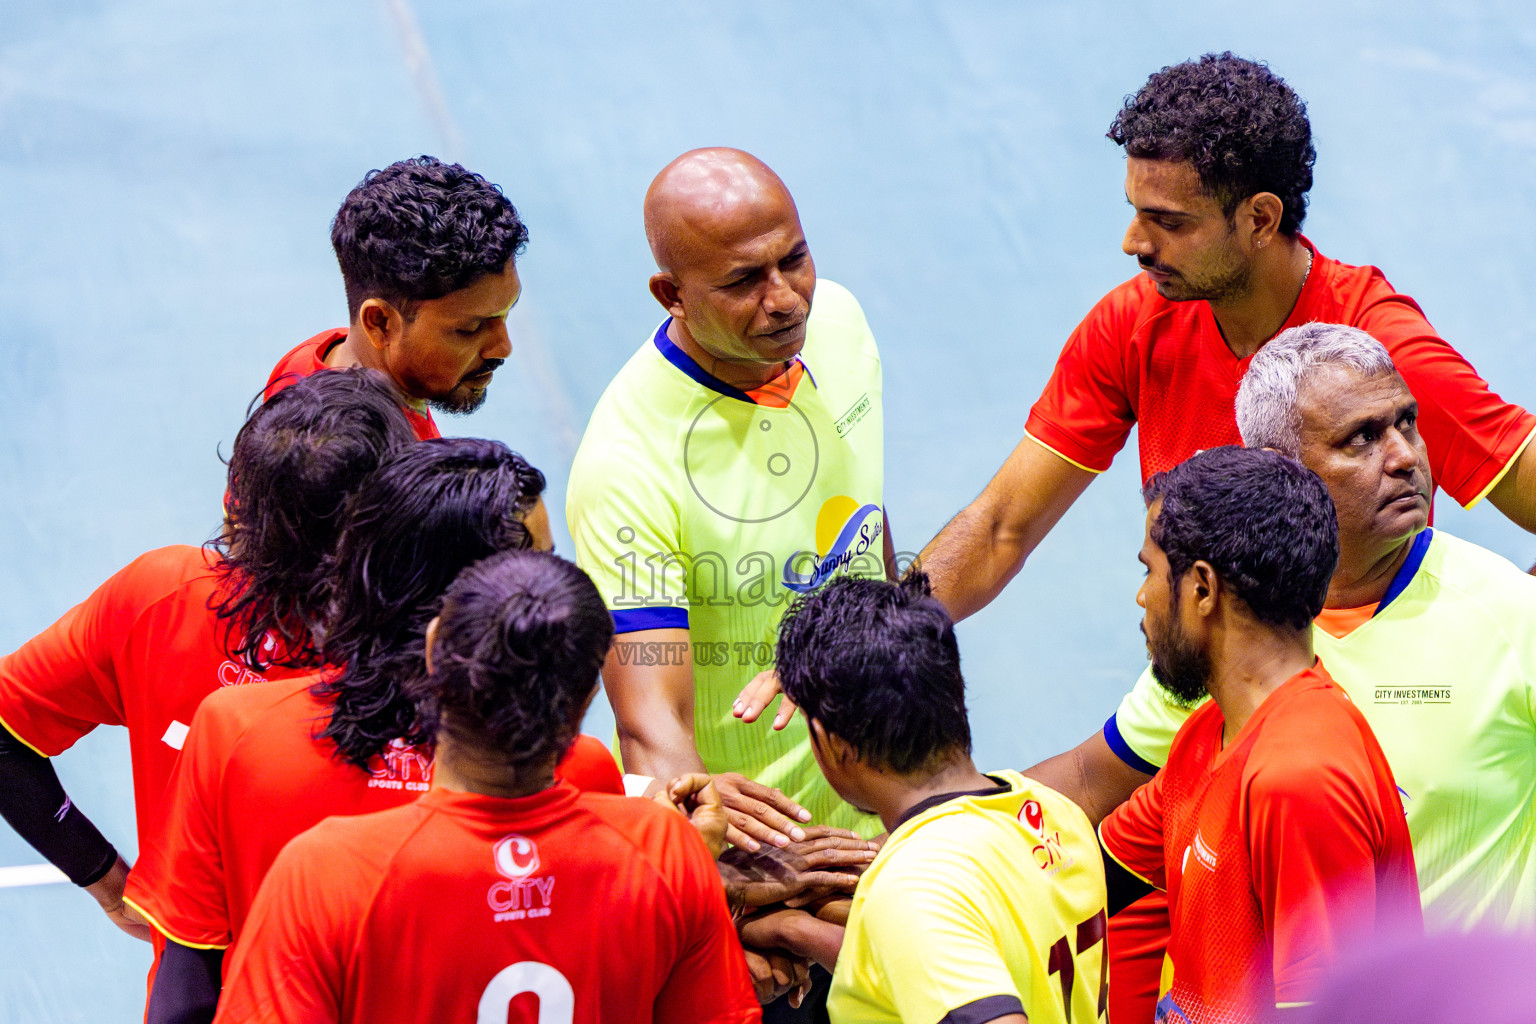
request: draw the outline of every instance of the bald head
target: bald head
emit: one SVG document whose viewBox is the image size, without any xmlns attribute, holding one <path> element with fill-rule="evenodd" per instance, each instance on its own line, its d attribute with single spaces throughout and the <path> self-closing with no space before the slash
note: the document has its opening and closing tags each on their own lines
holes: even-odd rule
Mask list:
<svg viewBox="0 0 1536 1024">
<path fill-rule="evenodd" d="M 786 186 L 772 170 L 751 154 L 732 148 L 695 149 L 676 158 L 655 177 L 646 194 L 644 210 L 646 236 L 657 264 L 663 272 L 678 272 L 703 254 L 734 238 L 751 222 L 788 212 L 798 228 L 798 213 Z"/>
</svg>

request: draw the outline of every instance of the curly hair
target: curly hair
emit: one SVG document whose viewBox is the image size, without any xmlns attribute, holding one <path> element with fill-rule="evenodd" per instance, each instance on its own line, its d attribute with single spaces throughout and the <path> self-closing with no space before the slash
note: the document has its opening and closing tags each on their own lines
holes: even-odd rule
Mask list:
<svg viewBox="0 0 1536 1024">
<path fill-rule="evenodd" d="M 1317 475 L 1290 457 L 1269 450 L 1224 446 L 1203 451 L 1146 482 L 1143 493 L 1148 506 L 1161 499 L 1159 514 L 1150 525 L 1150 535 L 1168 560 L 1171 586 L 1176 594 L 1179 581 L 1198 559 L 1207 562 L 1261 623 L 1306 630 L 1322 609 L 1339 554 L 1336 512 L 1327 487 Z"/>
<path fill-rule="evenodd" d="M 252 411 L 236 437 L 228 464 L 227 529 L 212 545 L 222 554 L 215 612 L 226 624 L 227 653 L 258 672 L 273 666 L 310 667 L 320 664 L 316 640 L 329 598 L 329 557 L 339 536 L 346 498 L 390 453 L 416 441 L 391 383 L 373 371 L 358 368 L 320 372 L 295 381 Z"/>
<path fill-rule="evenodd" d="M 952 623 L 942 604 L 932 597 L 927 575 L 916 571 L 899 582 L 844 576 L 795 602 L 781 621 L 776 656 L 776 670 L 785 694 L 829 733 L 849 743 L 865 763 L 904 775 L 922 772 L 957 753 L 970 753 L 971 739 L 958 648 Z"/>
<path fill-rule="evenodd" d="M 1304 101 L 1266 65 L 1223 52 L 1161 69 L 1134 95 L 1127 97 L 1106 134 L 1131 157 L 1192 162 L 1204 190 L 1220 201 L 1229 219 L 1242 200 L 1261 192 L 1271 192 L 1283 201 L 1281 232 L 1294 236 L 1304 220 L 1316 156 Z"/>
<path fill-rule="evenodd" d="M 432 648 L 433 669 L 430 676 L 414 676 L 405 691 L 416 700 L 424 730 L 467 735 L 476 747 L 496 751 L 519 776 L 553 765 L 574 742 L 585 706 L 597 688 L 599 672 L 614 634 L 613 621 L 591 579 L 575 565 L 549 552 L 511 551 L 495 554 L 463 570 L 445 594 Z"/>
<path fill-rule="evenodd" d="M 317 697 L 334 699 L 331 716 L 322 734 L 336 743 L 338 756 L 362 768 L 397 737 L 419 743 L 431 738 L 416 718 L 414 702 L 404 694 L 406 685 L 424 673 L 425 627 L 437 612 L 443 594 L 460 570 L 498 551 L 527 548 L 533 541 L 523 521 L 545 488 L 545 476 L 500 442 L 463 438 L 422 440 L 399 452 L 368 478 L 352 497 L 332 573 L 332 604 L 322 647 L 325 662 L 339 671 L 314 687 Z"/>
<path fill-rule="evenodd" d="M 411 302 L 438 298 L 471 285 L 485 275 L 499 273 L 527 246 L 528 230 L 498 186 L 456 164 L 448 164 L 424 155 L 371 171 L 347 196 L 332 223 L 331 239 L 344 280 L 350 317 L 355 318 L 362 303 L 370 297 L 383 298 L 408 316 Z"/>
</svg>

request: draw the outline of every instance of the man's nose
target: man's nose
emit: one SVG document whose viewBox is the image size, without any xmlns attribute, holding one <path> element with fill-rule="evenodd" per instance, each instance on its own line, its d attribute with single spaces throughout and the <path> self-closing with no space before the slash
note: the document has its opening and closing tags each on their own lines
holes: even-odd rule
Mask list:
<svg viewBox="0 0 1536 1024">
<path fill-rule="evenodd" d="M 790 285 L 786 278 L 776 267 L 769 271 L 766 283 L 767 287 L 762 303 L 763 309 L 771 315 L 780 315 L 796 311 L 801 303 L 801 297 Z"/>
<path fill-rule="evenodd" d="M 483 359 L 507 359 L 513 350 L 505 319 L 499 319 L 488 333 L 487 344 L 480 352 Z"/>
<path fill-rule="evenodd" d="M 1150 240 L 1140 226 L 1139 217 L 1133 216 L 1122 241 L 1122 251 L 1127 255 L 1139 257 L 1152 255 L 1152 248 Z"/>
<path fill-rule="evenodd" d="M 1400 475 L 1410 473 L 1416 469 L 1420 461 L 1417 448 L 1403 431 L 1394 426 L 1389 430 L 1384 438 L 1385 452 L 1384 468 L 1389 474 Z"/>
</svg>

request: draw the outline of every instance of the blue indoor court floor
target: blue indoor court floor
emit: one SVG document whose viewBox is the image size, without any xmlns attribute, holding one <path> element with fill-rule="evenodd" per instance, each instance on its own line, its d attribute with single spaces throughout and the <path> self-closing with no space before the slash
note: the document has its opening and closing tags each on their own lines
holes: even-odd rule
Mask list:
<svg viewBox="0 0 1536 1024">
<path fill-rule="evenodd" d="M 1511 0 L 1461 4 L 1340 0 L 1286 4 L 853 0 L 764 4 L 529 3 L 518 0 L 204 0 L 0 0 L 0 573 L 0 652 L 15 648 L 143 550 L 209 538 L 220 520 L 220 457 L 278 355 L 346 314 L 327 229 L 339 201 L 366 171 L 423 151 L 458 160 L 504 186 L 533 232 L 519 267 L 526 291 L 511 320 L 515 351 L 480 413 L 442 422 L 446 432 L 502 438 L 547 472 L 560 549 L 572 552 L 559 510 L 575 445 L 602 388 L 663 315 L 645 289 L 652 267 L 641 228 L 641 196 L 670 158 L 695 145 L 739 145 L 773 165 L 796 196 L 820 276 L 846 284 L 861 300 L 884 354 L 888 507 L 898 549 L 915 550 L 982 487 L 1010 450 L 1066 336 L 1096 299 L 1135 270 L 1118 246 L 1127 221 L 1121 153 L 1103 135 L 1121 100 L 1158 67 L 1221 48 L 1266 60 L 1308 100 L 1319 157 L 1306 232 L 1330 257 L 1379 265 L 1507 399 L 1536 406 L 1536 116 L 1536 6 Z M 1000 599 L 960 628 L 981 766 L 1027 766 L 1098 729 L 1145 661 L 1135 597 L 1143 515 L 1133 449 L 1076 505 Z M 0 887 L 0 1022 L 124 1024 L 140 1019 L 148 949 L 112 929 L 89 898 L 66 884 Z M 66 788 L 127 855 L 134 847 L 126 737 L 104 728 L 57 760 Z M 1465 513 L 1441 497 L 1437 524 L 1529 565 L 1536 544 L 1487 505 Z M 0 826 L 0 867 L 33 864 L 40 858 Z M 608 737 L 613 719 L 599 700 L 587 730 Z"/>
</svg>

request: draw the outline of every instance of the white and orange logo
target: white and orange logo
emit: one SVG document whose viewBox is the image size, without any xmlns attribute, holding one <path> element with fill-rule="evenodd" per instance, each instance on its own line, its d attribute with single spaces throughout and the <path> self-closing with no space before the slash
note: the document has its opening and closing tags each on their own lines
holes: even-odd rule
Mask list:
<svg viewBox="0 0 1536 1024">
<path fill-rule="evenodd" d="M 505 879 L 494 882 L 488 890 L 487 901 L 496 921 L 515 921 L 549 916 L 555 877 L 536 875 L 541 866 L 538 848 L 532 840 L 515 833 L 504 836 L 493 845 L 492 857 L 495 870 Z"/>
<path fill-rule="evenodd" d="M 523 879 L 538 869 L 540 863 L 536 845 L 531 840 L 516 834 L 510 834 L 493 845 L 493 856 L 495 867 L 500 874 L 511 879 Z"/>
</svg>

